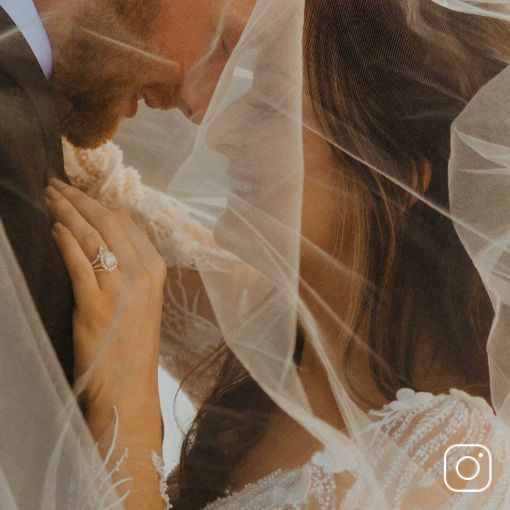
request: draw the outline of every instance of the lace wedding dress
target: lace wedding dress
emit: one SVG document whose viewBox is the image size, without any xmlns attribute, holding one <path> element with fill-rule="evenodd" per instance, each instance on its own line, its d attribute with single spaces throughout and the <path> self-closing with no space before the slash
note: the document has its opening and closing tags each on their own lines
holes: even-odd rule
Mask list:
<svg viewBox="0 0 510 510">
<path fill-rule="evenodd" d="M 384 494 L 392 498 L 392 507 L 419 510 L 442 508 L 462 510 L 477 497 L 477 509 L 510 508 L 510 444 L 507 428 L 500 423 L 486 401 L 456 390 L 440 396 L 403 389 L 397 395 L 397 400 L 371 413 L 373 441 L 371 455 L 372 469 L 384 470 Z M 122 151 L 112 143 L 93 151 L 78 150 L 64 141 L 66 170 L 72 184 L 109 207 L 121 207 L 127 210 L 165 256 L 169 267 L 169 277 L 165 295 L 161 350 L 161 364 L 171 376 L 184 383 L 183 388 L 195 403 L 199 403 L 210 389 L 206 383 L 196 384 L 186 383 L 186 376 L 199 362 L 215 351 L 222 338 L 214 323 L 207 301 L 194 277 L 194 245 L 200 242 L 200 249 L 215 250 L 214 244 L 183 207 L 168 196 L 143 185 L 137 171 L 123 164 Z M 377 508 L 375 496 L 370 489 L 366 471 L 354 441 L 343 449 L 341 457 L 326 450 L 318 452 L 302 467 L 288 471 L 279 470 L 238 492 L 230 494 L 207 506 L 207 510 L 251 510 L 304 509 L 319 510 Z M 448 447 L 457 444 L 469 445 L 482 444 L 493 452 L 493 472 L 498 475 L 488 489 L 479 494 L 459 493 L 454 496 L 445 488 L 444 494 L 438 494 L 437 487 L 443 481 L 444 469 L 453 470 L 460 457 L 453 455 L 444 463 L 444 453 Z M 406 457 L 395 456 L 392 445 L 397 445 Z M 201 379 L 213 383 L 215 373 Z M 218 259 L 229 255 L 218 252 Z"/>
</svg>

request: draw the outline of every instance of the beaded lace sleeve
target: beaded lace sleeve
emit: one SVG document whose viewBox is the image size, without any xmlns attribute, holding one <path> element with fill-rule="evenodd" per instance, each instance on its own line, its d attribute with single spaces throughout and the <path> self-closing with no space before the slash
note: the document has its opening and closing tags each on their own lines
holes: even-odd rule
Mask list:
<svg viewBox="0 0 510 510">
<path fill-rule="evenodd" d="M 380 479 L 384 493 L 392 499 L 395 508 L 410 508 L 418 510 L 440 509 L 457 510 L 465 509 L 482 510 L 500 508 L 507 495 L 510 472 L 509 456 L 510 452 L 510 442 L 504 426 L 484 399 L 453 389 L 448 394 L 435 396 L 429 393 L 416 393 L 408 388 L 398 392 L 396 401 L 389 404 L 381 410 L 371 412 L 377 432 L 374 439 L 373 459 L 374 469 L 384 474 Z M 482 445 L 490 452 L 492 472 L 488 473 L 488 457 L 480 460 L 481 471 L 479 478 L 467 483 L 456 476 L 458 462 L 465 456 L 478 456 L 479 448 L 472 445 Z M 482 492 L 463 492 L 464 489 L 476 489 L 485 485 L 489 475 L 492 480 Z"/>
<path fill-rule="evenodd" d="M 183 389 L 196 404 L 208 393 L 215 377 L 200 377 L 200 385 L 186 382 L 186 376 L 218 348 L 221 338 L 198 273 L 195 269 L 197 258 L 207 251 L 209 260 L 220 260 L 231 255 L 218 249 L 210 236 L 192 216 L 185 206 L 167 195 L 144 185 L 137 170 L 124 164 L 122 152 L 115 144 L 109 143 L 98 149 L 90 150 L 77 149 L 64 140 L 63 144 L 66 172 L 72 184 L 107 207 L 125 209 L 156 246 L 167 262 L 169 276 L 166 284 L 162 327 L 161 364 L 176 381 L 184 381 Z"/>
</svg>

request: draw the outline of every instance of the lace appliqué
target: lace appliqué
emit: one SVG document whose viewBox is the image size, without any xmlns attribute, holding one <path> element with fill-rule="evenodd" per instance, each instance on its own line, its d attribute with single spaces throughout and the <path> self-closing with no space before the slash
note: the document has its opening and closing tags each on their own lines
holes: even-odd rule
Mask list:
<svg viewBox="0 0 510 510">
<path fill-rule="evenodd" d="M 418 489 L 425 491 L 429 489 L 437 495 L 436 487 L 443 487 L 444 455 L 448 447 L 454 444 L 483 444 L 495 451 L 503 452 L 502 456 L 507 460 L 510 446 L 501 432 L 497 419 L 491 409 L 483 399 L 470 396 L 461 391 L 452 389 L 449 394 L 435 396 L 429 393 L 416 393 L 408 388 L 398 392 L 396 401 L 387 405 L 381 410 L 370 412 L 371 416 L 375 418 L 373 428 L 375 432 L 371 450 L 374 469 L 385 474 L 377 479 L 381 485 L 381 492 L 390 497 L 396 508 L 406 508 L 408 499 Z M 497 509 L 503 500 L 502 494 L 505 490 L 500 484 L 507 485 L 510 474 L 507 465 L 494 481 L 490 491 L 483 496 L 488 499 L 484 504 L 481 500 L 477 503 L 480 509 Z M 460 493 L 453 495 L 447 506 L 448 510 L 460 510 L 469 506 L 470 493 Z M 446 469 L 454 469 L 456 458 L 450 458 Z M 422 508 L 421 503 L 415 502 L 413 508 Z"/>
</svg>

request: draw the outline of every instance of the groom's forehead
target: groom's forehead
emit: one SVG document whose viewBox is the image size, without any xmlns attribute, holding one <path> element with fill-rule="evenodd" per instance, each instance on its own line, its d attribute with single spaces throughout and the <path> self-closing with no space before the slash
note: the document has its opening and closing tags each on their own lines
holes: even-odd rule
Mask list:
<svg viewBox="0 0 510 510">
<path fill-rule="evenodd" d="M 206 25 L 211 29 L 215 30 L 222 21 L 227 21 L 240 24 L 247 21 L 257 1 L 258 0 L 194 0 L 192 3 L 187 0 L 163 0 L 163 6 L 162 12 L 169 10 L 176 16 L 186 19 L 194 20 L 196 23 Z"/>
<path fill-rule="evenodd" d="M 257 0 L 192 0 L 164 0 L 155 29 L 156 34 L 166 41 L 166 45 L 175 45 L 177 40 L 187 48 L 191 49 L 205 48 L 220 35 L 226 39 L 231 46 L 235 45 L 244 29 Z M 169 49 L 180 53 L 179 49 L 174 47 Z"/>
</svg>

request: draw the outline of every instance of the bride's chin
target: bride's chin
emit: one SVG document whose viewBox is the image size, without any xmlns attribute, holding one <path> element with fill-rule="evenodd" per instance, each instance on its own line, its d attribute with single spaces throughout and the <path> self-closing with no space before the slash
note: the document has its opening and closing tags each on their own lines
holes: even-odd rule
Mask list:
<svg viewBox="0 0 510 510">
<path fill-rule="evenodd" d="M 246 226 L 235 213 L 228 209 L 218 218 L 213 231 L 213 236 L 215 241 L 220 248 L 234 255 L 247 265 L 255 270 L 258 277 L 265 276 L 271 281 L 275 282 L 275 275 L 282 273 L 280 268 L 274 267 L 277 262 L 264 246 L 264 240 L 257 236 L 253 229 Z"/>
<path fill-rule="evenodd" d="M 252 266 L 256 266 L 256 259 L 252 256 L 256 250 L 253 233 L 238 217 L 232 210 L 226 209 L 224 213 L 219 217 L 214 228 L 213 233 L 214 239 L 220 248 L 233 254 L 243 261 Z"/>
</svg>

